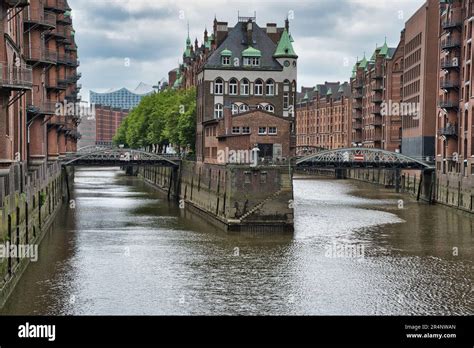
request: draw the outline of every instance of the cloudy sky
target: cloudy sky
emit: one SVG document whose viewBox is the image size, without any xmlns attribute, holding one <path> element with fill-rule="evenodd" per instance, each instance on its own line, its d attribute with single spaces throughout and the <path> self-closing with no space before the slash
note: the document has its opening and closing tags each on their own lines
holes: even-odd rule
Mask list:
<svg viewBox="0 0 474 348">
<path fill-rule="evenodd" d="M 166 76 L 168 71 L 176 67 L 182 56 L 187 35 L 187 22 L 190 27 L 190 36 L 193 42 L 196 37 L 201 42 L 205 26 L 211 33 L 214 16 L 221 21 L 227 21 L 231 27 L 237 20 L 239 10 L 241 16 L 251 16 L 256 10 L 257 22 L 262 28 L 268 22 L 274 22 L 283 27 L 285 17 L 290 17 L 290 31 L 295 41 L 294 46 L 299 58 L 299 86 L 310 86 L 327 81 L 343 81 L 349 78 L 354 61 L 366 52 L 369 57 L 377 44 L 382 45 L 386 36 L 389 46 L 396 46 L 405 21 L 423 4 L 424 0 L 204 0 L 195 1 L 184 0 L 68 0 L 72 9 L 81 66 L 83 91 L 83 100 L 89 100 L 89 90 L 102 91 L 111 88 L 125 87 L 134 89 L 140 81 L 153 85 Z"/>
</svg>

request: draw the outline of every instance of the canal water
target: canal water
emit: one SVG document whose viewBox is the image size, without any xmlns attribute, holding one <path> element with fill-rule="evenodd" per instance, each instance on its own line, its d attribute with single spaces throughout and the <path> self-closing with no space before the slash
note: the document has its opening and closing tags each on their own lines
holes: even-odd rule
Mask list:
<svg viewBox="0 0 474 348">
<path fill-rule="evenodd" d="M 64 315 L 378 315 L 465 315 L 474 313 L 472 282 L 474 218 L 441 206 L 429 206 L 372 185 L 350 181 L 295 179 L 295 234 L 227 234 L 212 227 L 201 218 L 167 200 L 138 179 L 125 176 L 119 169 L 80 169 L 76 174 L 74 192 L 76 208 L 63 208 L 41 245 L 39 261 L 30 265 L 1 314 Z"/>
</svg>

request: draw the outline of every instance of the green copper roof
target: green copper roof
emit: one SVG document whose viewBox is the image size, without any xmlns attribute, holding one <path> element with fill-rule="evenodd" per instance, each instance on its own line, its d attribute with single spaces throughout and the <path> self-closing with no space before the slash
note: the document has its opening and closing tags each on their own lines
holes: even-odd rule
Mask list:
<svg viewBox="0 0 474 348">
<path fill-rule="evenodd" d="M 298 57 L 293 49 L 292 40 L 287 30 L 285 29 L 282 34 L 274 55 L 275 59 L 280 57 L 285 58 L 296 58 Z"/>
<path fill-rule="evenodd" d="M 374 62 L 376 60 L 377 52 L 378 48 L 377 47 L 373 54 L 370 60 L 370 61 Z"/>
<path fill-rule="evenodd" d="M 344 89 L 342 85 L 339 87 L 338 93 L 340 93 L 344 92 Z"/>
<path fill-rule="evenodd" d="M 366 69 L 368 64 L 368 62 L 364 54 L 364 58 L 359 62 L 359 67 L 362 68 Z"/>
<path fill-rule="evenodd" d="M 332 92 L 332 88 L 329 88 L 327 92 L 327 94 L 328 96 L 334 94 Z"/>
<path fill-rule="evenodd" d="M 316 85 L 313 90 L 313 92 L 319 92 L 319 86 Z"/>
<path fill-rule="evenodd" d="M 221 52 L 221 56 L 232 56 L 232 51 L 231 51 L 226 48 L 227 49 L 225 49 Z"/>
<path fill-rule="evenodd" d="M 304 96 L 303 100 L 308 100 L 309 98 L 307 91 Z"/>
<path fill-rule="evenodd" d="M 64 14 L 65 17 L 70 17 L 71 15 L 71 11 L 66 11 Z"/>
<path fill-rule="evenodd" d="M 385 42 L 384 45 L 381 47 L 379 55 L 380 54 L 384 56 L 387 56 L 388 52 L 389 54 L 389 49 L 387 44 L 385 40 Z"/>
<path fill-rule="evenodd" d="M 245 57 L 261 57 L 261 51 L 252 47 L 253 46 L 250 46 L 242 52 L 242 56 Z"/>
<path fill-rule="evenodd" d="M 184 57 L 187 58 L 191 57 L 191 49 L 188 47 L 187 47 L 184 53 Z"/>
<path fill-rule="evenodd" d="M 356 76 L 357 69 L 357 65 L 358 61 L 354 66 L 352 72 L 352 78 L 355 78 Z"/>
</svg>

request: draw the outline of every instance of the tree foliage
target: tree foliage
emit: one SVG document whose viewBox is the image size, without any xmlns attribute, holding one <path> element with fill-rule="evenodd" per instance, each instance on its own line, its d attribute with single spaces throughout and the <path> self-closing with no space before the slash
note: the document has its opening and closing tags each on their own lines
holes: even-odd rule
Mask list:
<svg viewBox="0 0 474 348">
<path fill-rule="evenodd" d="M 122 144 L 126 147 L 133 148 L 150 148 L 155 145 L 161 150 L 165 145 L 172 144 L 176 150 L 181 151 L 185 149 L 189 149 L 194 152 L 195 142 L 196 108 L 196 93 L 195 88 L 184 90 L 168 90 L 144 97 L 139 105 L 130 112 L 128 116 L 124 119 L 114 138 L 114 143 L 118 145 Z"/>
</svg>

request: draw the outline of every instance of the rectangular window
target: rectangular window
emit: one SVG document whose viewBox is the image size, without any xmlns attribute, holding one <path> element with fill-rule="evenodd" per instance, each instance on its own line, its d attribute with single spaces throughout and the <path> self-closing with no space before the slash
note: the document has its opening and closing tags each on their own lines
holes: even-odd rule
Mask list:
<svg viewBox="0 0 474 348">
<path fill-rule="evenodd" d="M 267 128 L 265 127 L 259 127 L 258 135 L 259 133 L 259 135 L 263 135 L 267 134 Z"/>
<path fill-rule="evenodd" d="M 222 57 L 222 65 L 230 65 L 230 57 L 226 56 Z"/>
<path fill-rule="evenodd" d="M 272 135 L 276 135 L 277 133 L 277 127 L 269 127 L 268 134 Z"/>
<path fill-rule="evenodd" d="M 240 134 L 240 127 L 232 127 L 232 134 Z"/>
<path fill-rule="evenodd" d="M 242 127 L 242 133 L 245 134 L 250 134 L 250 127 Z"/>
<path fill-rule="evenodd" d="M 284 94 L 283 101 L 283 107 L 284 109 L 288 109 L 289 105 L 289 93 L 285 92 Z"/>
</svg>

